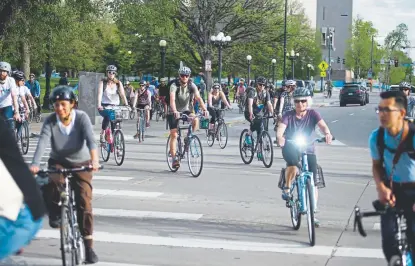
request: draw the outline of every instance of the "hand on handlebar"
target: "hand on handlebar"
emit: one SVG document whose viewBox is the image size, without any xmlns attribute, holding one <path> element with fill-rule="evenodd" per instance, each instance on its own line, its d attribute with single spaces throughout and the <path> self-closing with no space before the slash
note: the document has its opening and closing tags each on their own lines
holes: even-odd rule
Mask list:
<svg viewBox="0 0 415 266">
<path fill-rule="evenodd" d="M 383 185 L 377 186 L 378 196 L 379 199 L 382 204 L 387 204 L 391 206 L 391 207 L 395 206 L 396 199 L 391 189 L 382 184 Z"/>
<path fill-rule="evenodd" d="M 98 109 L 100 111 L 102 111 L 104 109 L 103 106 L 98 106 L 97 110 Z"/>
<path fill-rule="evenodd" d="M 33 166 L 29 166 L 31 167 L 29 168 L 32 174 L 37 174 L 39 172 L 40 168 L 38 166 L 32 165 Z"/>
<path fill-rule="evenodd" d="M 325 138 L 326 144 L 331 144 L 332 140 L 333 140 L 333 136 L 330 134 L 326 134 Z"/>
</svg>

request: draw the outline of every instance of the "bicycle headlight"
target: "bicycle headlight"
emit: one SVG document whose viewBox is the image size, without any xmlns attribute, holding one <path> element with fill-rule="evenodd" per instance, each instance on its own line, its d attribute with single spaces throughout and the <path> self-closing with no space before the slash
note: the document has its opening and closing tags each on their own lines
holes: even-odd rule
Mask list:
<svg viewBox="0 0 415 266">
<path fill-rule="evenodd" d="M 304 147 L 307 143 L 305 137 L 300 135 L 300 136 L 295 137 L 295 144 L 300 147 Z"/>
</svg>

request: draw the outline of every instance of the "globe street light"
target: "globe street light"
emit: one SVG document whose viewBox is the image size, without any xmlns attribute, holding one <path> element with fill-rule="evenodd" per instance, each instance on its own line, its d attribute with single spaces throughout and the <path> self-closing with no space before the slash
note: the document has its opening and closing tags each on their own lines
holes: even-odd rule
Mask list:
<svg viewBox="0 0 415 266">
<path fill-rule="evenodd" d="M 295 53 L 295 51 L 293 50 L 291 50 L 291 53 L 287 53 L 286 56 L 291 60 L 292 72 L 292 78 L 294 81 L 294 60 L 298 58 L 300 55 L 299 53 Z"/>
<path fill-rule="evenodd" d="M 272 72 L 273 70 L 272 78 L 272 82 L 274 86 L 275 82 L 275 71 L 276 59 L 272 59 L 271 61 L 272 65 Z"/>
<path fill-rule="evenodd" d="M 211 36 L 211 41 L 213 44 L 214 45 L 218 47 L 218 55 L 219 53 L 218 60 L 218 80 L 220 84 L 221 82 L 222 62 L 222 48 L 229 44 L 230 40 L 231 42 L 231 37 L 229 36 L 225 36 L 223 32 L 219 32 L 218 35 L 214 36 Z"/>
<path fill-rule="evenodd" d="M 248 74 L 247 81 L 247 85 L 250 86 L 250 66 L 252 58 L 252 57 L 251 55 L 247 55 L 246 60 L 247 58 L 248 66 Z"/>
<path fill-rule="evenodd" d="M 307 64 L 307 72 L 308 80 L 311 80 L 311 72 L 310 74 L 311 70 L 315 70 L 314 69 L 313 65 L 309 64 Z"/>
<path fill-rule="evenodd" d="M 166 48 L 167 42 L 164 40 L 160 40 L 159 44 L 160 48 L 161 60 L 161 68 L 159 80 L 160 82 L 160 78 L 164 77 L 165 66 L 165 62 Z"/>
</svg>

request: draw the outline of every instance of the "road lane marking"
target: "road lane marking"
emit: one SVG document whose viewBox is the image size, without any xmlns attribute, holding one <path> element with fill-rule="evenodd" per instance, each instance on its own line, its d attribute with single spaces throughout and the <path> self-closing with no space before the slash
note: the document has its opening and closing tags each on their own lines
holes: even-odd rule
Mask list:
<svg viewBox="0 0 415 266">
<path fill-rule="evenodd" d="M 169 212 L 147 211 L 128 210 L 120 209 L 109 209 L 93 208 L 93 214 L 97 216 L 112 217 L 140 218 L 157 218 L 161 219 L 182 220 L 187 220 L 196 221 L 203 217 L 203 214 L 181 213 Z"/>
<path fill-rule="evenodd" d="M 164 246 L 188 248 L 197 248 L 223 250 L 259 252 L 284 253 L 309 255 L 343 257 L 374 258 L 384 259 L 384 255 L 381 249 L 374 249 L 350 247 L 317 246 L 311 247 L 307 244 L 282 244 L 259 242 L 236 241 L 224 239 L 209 239 L 187 238 L 177 238 L 153 236 L 124 234 L 94 231 L 94 241 L 111 243 L 132 244 L 159 246 Z M 41 229 L 35 238 L 60 239 L 59 230 Z"/>
<path fill-rule="evenodd" d="M 101 189 L 93 189 L 93 194 L 97 195 L 110 196 L 114 196 L 133 197 L 139 197 L 152 198 L 156 198 L 164 194 L 160 192 L 135 191 L 129 190 L 121 190 Z"/>
<path fill-rule="evenodd" d="M 353 114 L 355 113 L 352 113 L 348 115 L 352 116 L 355 115 Z"/>
<path fill-rule="evenodd" d="M 331 121 L 331 123 L 335 123 L 339 121 L 340 120 L 335 120 Z"/>
<path fill-rule="evenodd" d="M 367 109 L 365 108 L 360 109 L 363 110 L 363 111 Z"/>
<path fill-rule="evenodd" d="M 62 261 L 60 259 L 46 258 L 27 257 L 23 256 L 14 257 L 11 257 L 10 260 L 5 260 L 5 262 L 11 262 L 11 265 L 28 265 L 25 263 L 30 263 L 30 265 L 48 265 L 53 266 L 58 265 L 62 265 Z M 100 266 L 150 266 L 152 265 L 131 264 L 120 263 L 114 262 L 99 262 L 93 265 Z M 0 265 L 3 265 L 1 260 Z"/>
<path fill-rule="evenodd" d="M 378 232 L 381 228 L 381 227 L 380 223 L 374 223 L 372 230 L 377 230 Z"/>
<path fill-rule="evenodd" d="M 93 178 L 93 180 L 97 180 L 114 181 L 128 181 L 133 179 L 132 177 L 128 177 L 112 176 L 104 176 L 94 175 Z"/>
</svg>

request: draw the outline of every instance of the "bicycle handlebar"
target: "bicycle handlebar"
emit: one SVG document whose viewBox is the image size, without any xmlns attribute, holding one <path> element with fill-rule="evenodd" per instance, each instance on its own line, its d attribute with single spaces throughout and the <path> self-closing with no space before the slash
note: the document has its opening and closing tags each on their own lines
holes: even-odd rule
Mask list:
<svg viewBox="0 0 415 266">
<path fill-rule="evenodd" d="M 39 170 L 38 174 L 56 173 L 65 174 L 81 172 L 91 171 L 93 170 L 92 166 L 81 166 L 83 167 L 75 168 L 68 168 L 54 169 L 48 168 L 50 169 L 43 169 Z M 102 165 L 99 168 L 100 170 L 104 168 Z"/>
<path fill-rule="evenodd" d="M 131 110 L 131 107 L 128 105 L 116 106 L 115 104 L 114 106 L 110 105 L 111 106 L 107 106 L 103 107 L 105 111 L 106 110 Z"/>
</svg>

